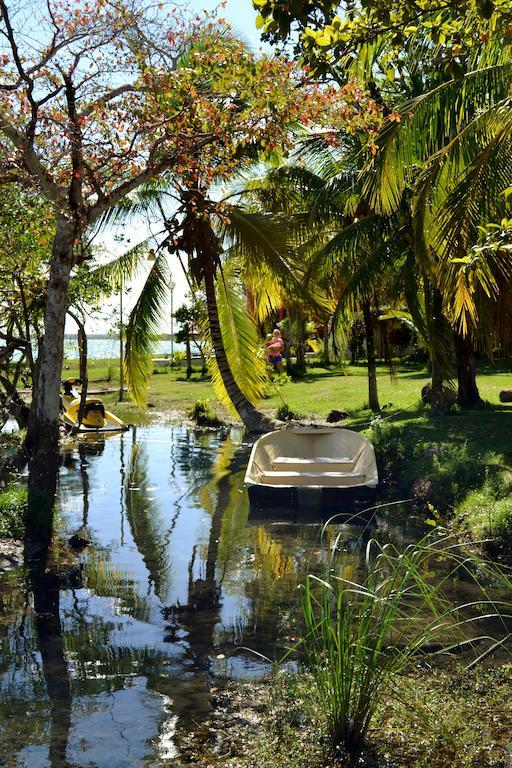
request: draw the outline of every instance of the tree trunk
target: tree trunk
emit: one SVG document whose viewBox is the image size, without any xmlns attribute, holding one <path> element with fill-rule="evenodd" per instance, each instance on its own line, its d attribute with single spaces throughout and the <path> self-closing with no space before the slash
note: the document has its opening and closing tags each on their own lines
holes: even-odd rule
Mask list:
<svg viewBox="0 0 512 768">
<path fill-rule="evenodd" d="M 447 410 L 447 405 L 445 391 L 446 387 L 445 382 L 445 372 L 447 364 L 443 359 L 442 352 L 438 350 L 438 346 L 444 342 L 440 341 L 444 335 L 447 339 L 450 333 L 443 311 L 443 300 L 442 295 L 438 289 L 434 288 L 432 289 L 426 284 L 425 292 L 426 306 L 427 314 L 430 310 L 432 332 L 435 334 L 435 341 L 430 343 L 430 349 L 432 376 L 431 403 L 431 413 L 434 415 L 443 415 Z"/>
<path fill-rule="evenodd" d="M 323 330 L 324 336 L 323 340 L 324 344 L 323 355 L 324 360 L 323 361 L 326 366 L 330 364 L 329 338 L 330 332 L 329 326 L 329 322 L 325 322 Z"/>
<path fill-rule="evenodd" d="M 476 381 L 476 370 L 474 348 L 471 339 L 467 337 L 463 337 L 460 333 L 454 333 L 454 339 L 458 384 L 458 393 L 457 398 L 459 405 L 463 408 L 471 408 L 482 403 Z"/>
<path fill-rule="evenodd" d="M 255 408 L 241 391 L 230 368 L 223 342 L 215 293 L 214 277 L 212 271 L 206 270 L 204 278 L 208 318 L 214 351 L 218 367 L 227 392 L 235 408 L 246 428 L 251 432 L 264 432 L 275 428 L 275 423 Z"/>
<path fill-rule="evenodd" d="M 364 301 L 362 305 L 362 309 L 365 328 L 367 355 L 368 384 L 369 406 L 372 411 L 376 412 L 380 411 L 380 406 L 378 396 L 376 362 L 375 341 L 371 306 L 369 301 Z"/>
<path fill-rule="evenodd" d="M 72 699 L 70 679 L 65 653 L 59 607 L 60 597 L 58 576 L 53 572 L 48 573 L 41 572 L 31 575 L 38 646 L 41 657 L 43 675 L 46 686 L 50 707 L 49 718 L 49 759 L 52 766 L 68 766 L 66 755 L 71 721 Z"/>
<path fill-rule="evenodd" d="M 88 387 L 87 364 L 87 356 L 88 352 L 87 347 L 87 337 L 83 323 L 79 322 L 78 338 L 79 354 L 79 377 L 81 381 L 81 393 L 79 410 L 78 415 L 78 425 L 81 426 L 85 413 Z"/>
<path fill-rule="evenodd" d="M 192 372 L 191 346 L 190 343 L 190 324 L 186 321 L 185 328 L 186 333 L 185 337 L 186 357 L 186 380 L 190 379 Z"/>
<path fill-rule="evenodd" d="M 87 346 L 87 337 L 84 324 L 75 313 L 68 311 L 68 313 L 76 323 L 78 327 L 79 370 L 79 378 L 81 382 L 81 388 L 80 403 L 77 420 L 78 424 L 78 428 L 81 426 L 85 413 L 88 386 L 87 367 L 87 357 L 88 353 Z"/>
<path fill-rule="evenodd" d="M 201 365 L 201 374 L 203 377 L 207 375 L 208 372 L 206 360 L 202 347 L 200 351 Z"/>
<path fill-rule="evenodd" d="M 68 288 L 73 257 L 73 227 L 68 221 L 58 218 L 50 265 L 50 276 L 47 289 L 45 316 L 45 334 L 38 356 L 36 381 L 33 386 L 33 396 L 26 445 L 31 457 L 29 476 L 29 535 L 45 543 L 51 536 L 51 509 L 53 505 L 57 482 L 58 462 L 60 385 L 63 357 L 65 321 L 68 305 Z"/>
<path fill-rule="evenodd" d="M 296 367 L 298 371 L 303 372 L 305 371 L 305 347 L 306 347 L 304 338 L 305 336 L 305 319 L 301 316 L 297 316 L 297 335 L 296 358 Z"/>
<path fill-rule="evenodd" d="M 6 376 L 0 374 L 0 384 L 4 391 L 0 393 L 0 403 L 3 407 L 8 415 L 14 417 L 18 425 L 19 429 L 25 429 L 28 425 L 30 410 L 19 394 L 17 387 L 19 377 L 16 372 L 12 383 L 6 374 Z M 21 367 L 22 361 L 17 366 Z"/>
<path fill-rule="evenodd" d="M 286 370 L 288 374 L 291 374 L 293 370 L 292 356 L 291 351 L 290 334 L 288 334 L 288 338 L 285 341 L 285 354 Z"/>
</svg>

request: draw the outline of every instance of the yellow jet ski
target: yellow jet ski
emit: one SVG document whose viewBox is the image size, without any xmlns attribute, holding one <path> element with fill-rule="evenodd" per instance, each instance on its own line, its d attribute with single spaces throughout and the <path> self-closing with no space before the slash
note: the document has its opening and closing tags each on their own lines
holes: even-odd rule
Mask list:
<svg viewBox="0 0 512 768">
<path fill-rule="evenodd" d="M 77 429 L 81 433 L 123 431 L 129 429 L 129 425 L 124 424 L 118 417 L 106 410 L 103 402 L 100 398 L 87 397 L 84 416 L 81 424 L 78 429 L 78 414 L 80 406 L 80 394 L 75 387 L 81 383 L 81 379 L 70 378 L 61 382 L 62 387 L 61 398 L 61 419 L 67 429 Z"/>
</svg>

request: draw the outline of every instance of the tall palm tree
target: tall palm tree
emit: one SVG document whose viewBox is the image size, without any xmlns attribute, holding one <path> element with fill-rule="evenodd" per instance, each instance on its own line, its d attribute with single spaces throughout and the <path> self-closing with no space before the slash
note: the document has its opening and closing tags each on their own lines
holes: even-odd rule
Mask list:
<svg viewBox="0 0 512 768">
<path fill-rule="evenodd" d="M 322 285 L 330 298 L 335 324 L 345 325 L 354 314 L 362 314 L 366 332 L 369 406 L 375 411 L 379 410 L 376 369 L 375 330 L 380 303 L 400 305 L 406 303 L 415 326 L 431 356 L 433 367 L 433 378 L 439 390 L 450 367 L 450 355 L 443 316 L 436 310 L 430 275 L 415 252 L 411 218 L 408 208 L 385 215 L 372 211 L 363 196 L 360 175 L 361 152 L 356 140 L 346 144 L 338 152 L 326 148 L 322 138 L 310 139 L 298 154 L 295 164 L 288 164 L 270 173 L 260 187 L 261 203 L 286 213 L 293 227 L 302 258 L 306 265 L 304 277 L 307 284 Z"/>
<path fill-rule="evenodd" d="M 416 249 L 431 265 L 431 275 L 441 296 L 440 301 L 454 331 L 454 342 L 459 384 L 459 402 L 466 407 L 481 401 L 475 379 L 474 346 L 479 345 L 490 355 L 494 339 L 491 305 L 501 301 L 512 274 L 510 255 L 498 249 L 476 252 L 481 227 L 506 215 L 507 201 L 504 191 L 512 185 L 512 102 L 510 53 L 491 47 L 481 50 L 477 59 L 463 76 L 445 81 L 403 104 L 381 132 L 377 142 L 379 150 L 375 158 L 369 163 L 364 177 L 363 190 L 371 205 L 386 215 L 399 209 L 406 193 L 411 199 Z"/>
<path fill-rule="evenodd" d="M 158 218 L 162 225 L 157 238 L 157 256 L 143 289 L 131 313 L 127 329 L 125 368 L 129 390 L 137 403 L 144 402 L 149 376 L 152 369 L 151 358 L 169 283 L 168 255 L 176 256 L 187 273 L 191 284 L 205 292 L 207 317 L 201 331 L 210 343 L 214 354 L 208 362 L 214 386 L 223 403 L 235 411 L 250 431 L 261 432 L 273 427 L 275 423 L 256 408 L 255 403 L 264 394 L 266 378 L 265 361 L 261 353 L 256 324 L 248 309 L 243 284 L 249 274 L 253 283 L 266 281 L 268 288 L 266 297 L 268 310 L 272 309 L 276 297 L 286 290 L 290 296 L 298 296 L 302 290 L 295 268 L 297 255 L 289 239 L 288 226 L 284 218 L 246 210 L 232 196 L 220 201 L 199 187 L 187 188 L 177 179 L 168 180 L 148 187 L 103 222 L 111 224 L 142 214 Z M 146 243 L 139 246 L 102 269 L 111 280 L 131 276 L 140 265 Z"/>
</svg>

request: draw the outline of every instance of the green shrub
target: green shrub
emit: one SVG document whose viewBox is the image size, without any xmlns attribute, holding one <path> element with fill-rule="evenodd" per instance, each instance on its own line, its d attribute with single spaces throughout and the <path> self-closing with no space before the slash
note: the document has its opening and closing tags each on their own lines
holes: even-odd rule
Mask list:
<svg viewBox="0 0 512 768">
<path fill-rule="evenodd" d="M 403 430 L 376 419 L 373 425 L 371 438 L 375 449 L 380 481 L 384 487 L 390 490 L 395 489 L 402 491 L 404 473 L 408 452 L 403 435 Z"/>
<path fill-rule="evenodd" d="M 507 546 L 510 550 L 512 546 L 512 498 L 506 498 L 495 502 L 492 511 L 492 520 L 490 533 L 502 544 Z"/>
<path fill-rule="evenodd" d="M 456 528 L 461 529 L 470 529 L 474 539 L 481 540 L 492 538 L 497 546 L 508 551 L 512 550 L 512 475 L 509 471 L 495 472 L 490 474 L 481 488 L 468 494 L 457 507 L 457 513 Z"/>
<path fill-rule="evenodd" d="M 276 411 L 276 419 L 283 421 L 289 421 L 299 419 L 301 418 L 301 415 L 291 409 L 287 403 L 283 403 Z"/>
<path fill-rule="evenodd" d="M 398 427 L 386 422 L 379 420 L 373 423 L 371 438 L 375 448 L 381 483 L 390 496 L 402 494 L 430 502 L 444 513 L 452 510 L 471 491 L 482 486 L 490 472 L 487 459 L 466 442 L 460 443 L 435 442 L 431 440 L 418 440 L 417 433 L 411 431 L 407 425 Z"/>
<path fill-rule="evenodd" d="M 183 362 L 185 361 L 186 357 L 186 352 L 180 350 L 173 353 L 172 365 L 178 367 L 176 368 L 180 368 Z"/>
<path fill-rule="evenodd" d="M 7 538 L 20 539 L 24 538 L 27 510 L 27 491 L 26 487 L 14 486 L 0 492 L 0 538 Z"/>
<path fill-rule="evenodd" d="M 208 400 L 196 400 L 193 406 L 187 413 L 188 417 L 197 423 L 198 426 L 215 427 L 222 426 L 223 422 L 216 415 Z"/>
</svg>

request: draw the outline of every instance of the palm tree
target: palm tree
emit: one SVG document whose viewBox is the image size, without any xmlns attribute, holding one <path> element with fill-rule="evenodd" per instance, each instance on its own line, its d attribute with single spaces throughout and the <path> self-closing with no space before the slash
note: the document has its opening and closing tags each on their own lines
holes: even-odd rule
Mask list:
<svg viewBox="0 0 512 768">
<path fill-rule="evenodd" d="M 438 300 L 453 329 L 459 388 L 459 403 L 463 406 L 471 406 L 481 401 L 475 379 L 474 348 L 478 344 L 490 356 L 495 338 L 492 324 L 493 312 L 490 305 L 498 303 L 512 275 L 511 257 L 498 249 L 475 253 L 481 227 L 507 214 L 507 200 L 504 192 L 512 183 L 512 118 L 511 83 L 512 67 L 508 53 L 492 48 L 481 50 L 479 58 L 463 76 L 443 82 L 403 104 L 381 132 L 378 140 L 379 152 L 368 165 L 364 178 L 363 190 L 373 208 L 387 215 L 400 209 L 405 194 L 410 197 L 414 221 L 415 248 L 430 268 Z"/>
<path fill-rule="evenodd" d="M 214 354 L 208 362 L 214 386 L 224 405 L 233 409 L 250 431 L 261 432 L 276 425 L 253 405 L 265 393 L 266 371 L 255 322 L 248 310 L 244 286 L 250 278 L 252 285 L 267 282 L 266 301 L 269 312 L 275 305 L 275 298 L 285 291 L 291 297 L 300 295 L 301 286 L 295 270 L 296 253 L 289 239 L 287 222 L 283 218 L 244 209 L 232 195 L 220 201 L 210 197 L 206 189 L 185 187 L 178 179 L 168 179 L 160 184 L 147 187 L 108 218 L 103 224 L 113 224 L 141 214 L 157 217 L 163 226 L 157 236 L 156 258 L 142 291 L 131 313 L 126 334 L 125 370 L 129 390 L 136 403 L 144 403 L 151 366 L 151 357 L 169 282 L 168 255 L 176 256 L 188 276 L 191 286 L 202 289 L 206 298 L 206 320 L 200 332 L 209 341 Z M 139 267 L 148 246 L 147 241 L 101 269 L 111 281 L 132 276 Z"/>
<path fill-rule="evenodd" d="M 326 148 L 321 137 L 310 140 L 300 152 L 296 164 L 289 164 L 271 172 L 261 184 L 259 191 L 261 204 L 286 214 L 293 227 L 302 258 L 306 265 L 304 278 L 309 287 L 321 285 L 330 299 L 335 325 L 346 326 L 351 317 L 363 315 L 367 347 L 368 395 L 370 408 L 375 411 L 380 410 L 377 390 L 375 332 L 380 303 L 400 305 L 405 301 L 414 324 L 431 355 L 434 381 L 441 388 L 445 372 L 449 368 L 445 325 L 441 314 L 436 312 L 429 274 L 424 270 L 422 275 L 412 244 L 410 212 L 406 209 L 387 215 L 372 212 L 363 197 L 360 180 L 360 151 L 355 142 L 344 146 L 340 153 Z"/>
</svg>

